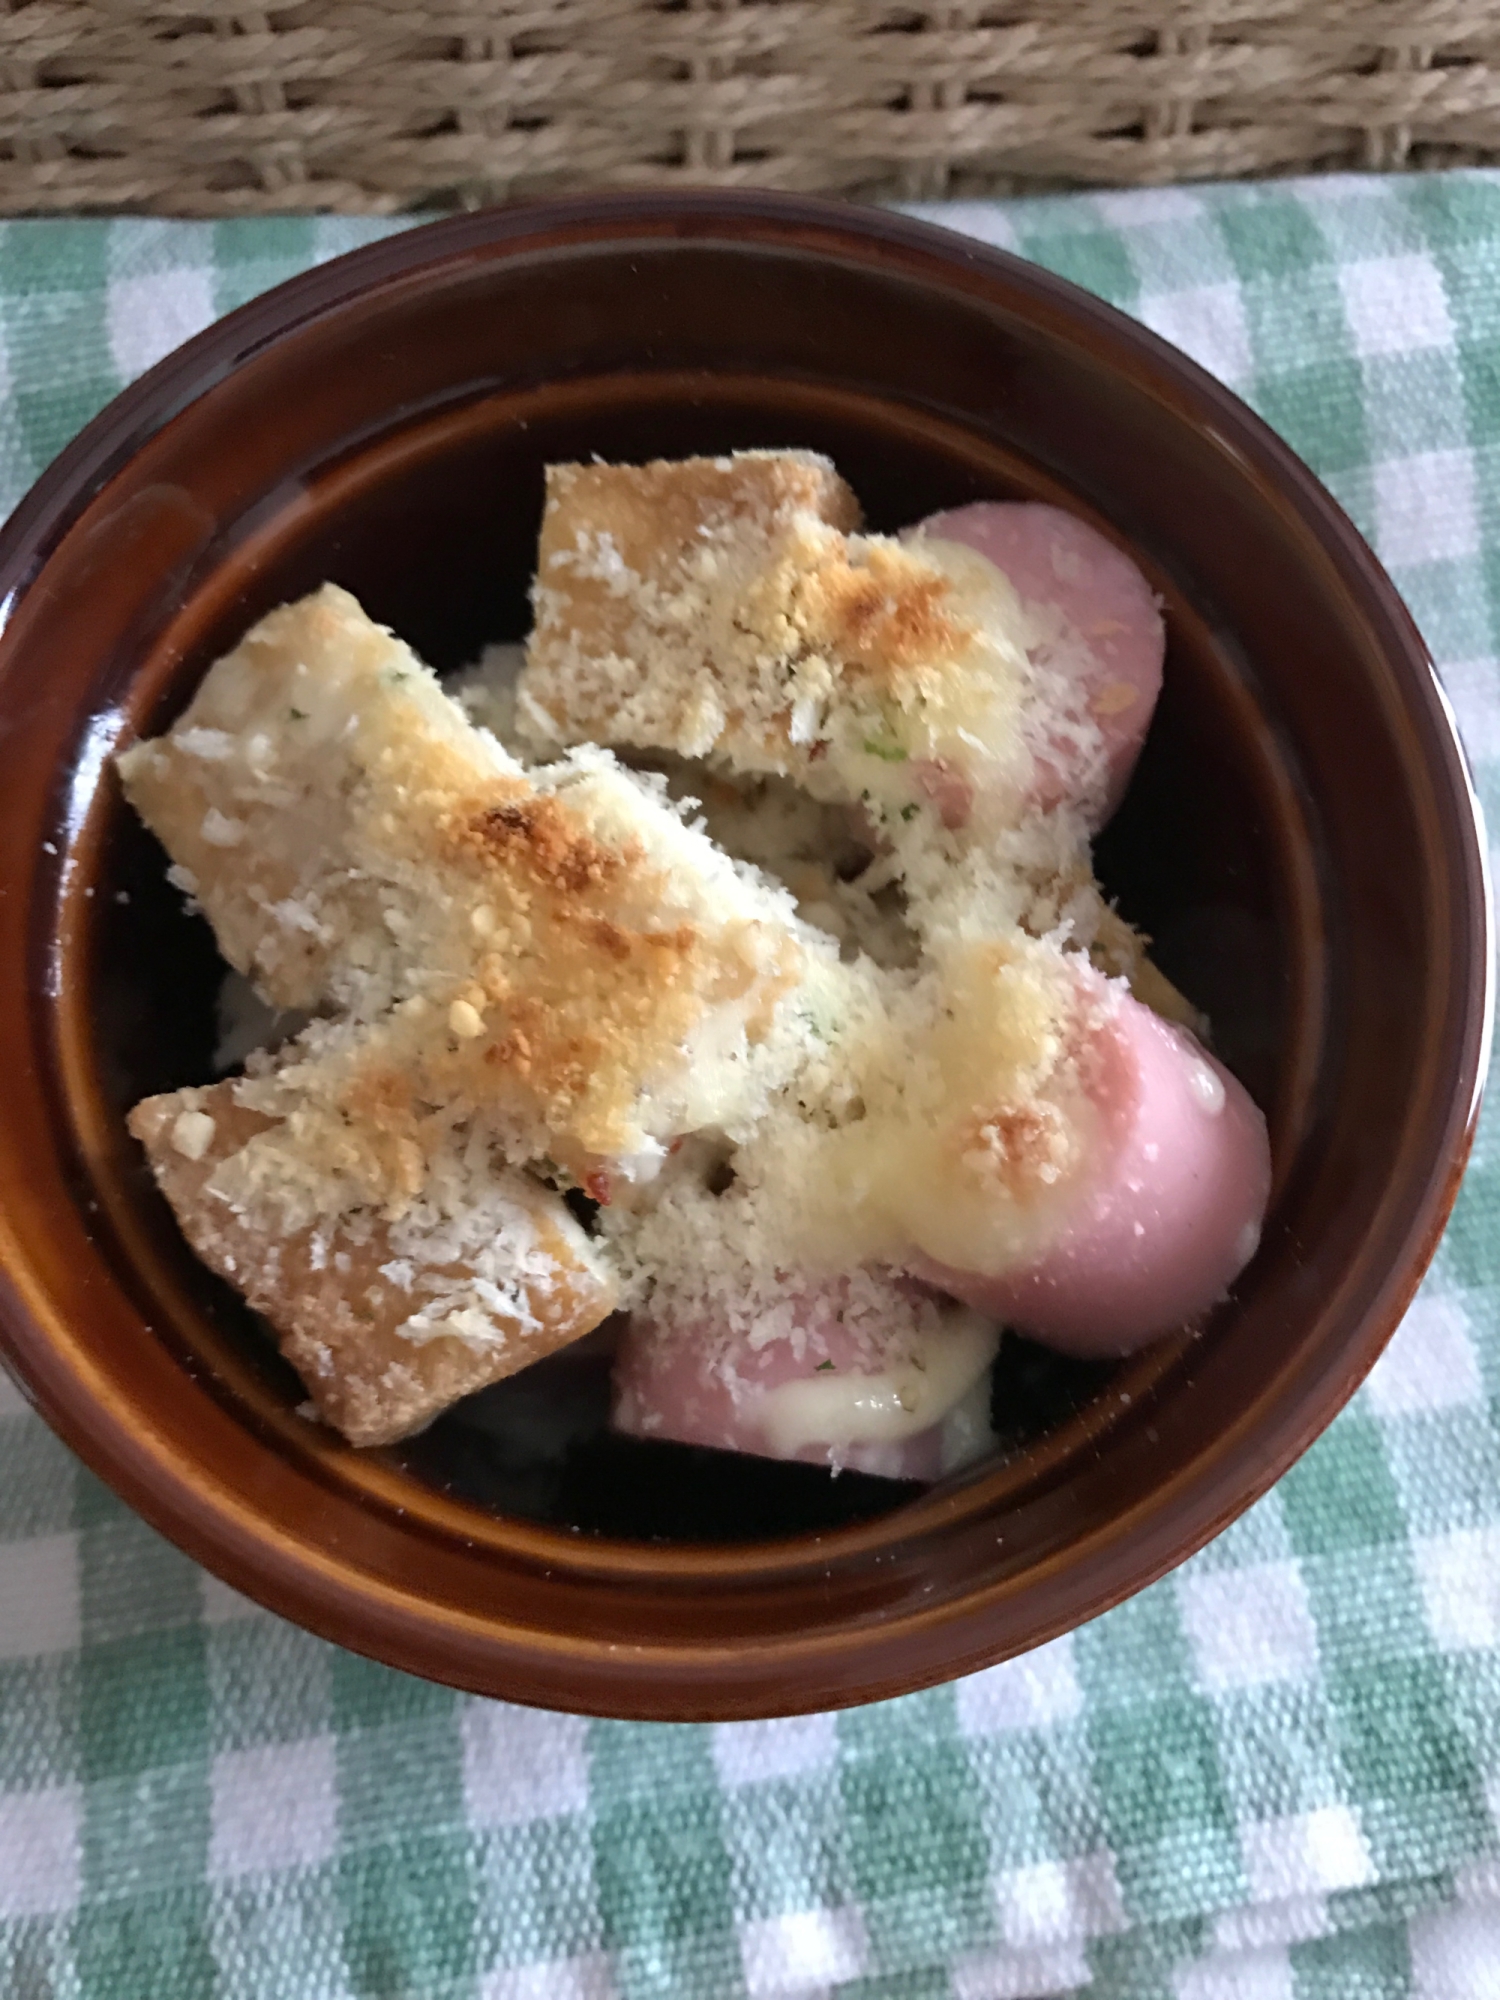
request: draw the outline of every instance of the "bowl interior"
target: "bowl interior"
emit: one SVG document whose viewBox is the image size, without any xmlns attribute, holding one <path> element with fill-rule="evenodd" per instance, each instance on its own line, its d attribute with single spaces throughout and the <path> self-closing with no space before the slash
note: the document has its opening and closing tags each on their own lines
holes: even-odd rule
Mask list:
<svg viewBox="0 0 1500 2000">
<path fill-rule="evenodd" d="M 593 455 L 626 460 L 789 444 L 826 451 L 853 482 L 874 528 L 895 529 L 967 496 L 1079 499 L 1025 456 L 933 420 L 919 424 L 876 395 L 834 394 L 751 378 L 679 381 L 617 374 L 600 383 L 487 397 L 369 441 L 262 526 L 252 570 L 205 620 L 190 605 L 155 645 L 173 661 L 144 727 L 164 727 L 210 663 L 266 608 L 334 579 L 441 671 L 470 662 L 487 642 L 524 635 L 546 464 Z M 1286 1126 L 1296 937 L 1283 779 L 1249 719 L 1239 675 L 1207 606 L 1193 602 L 1147 550 L 1136 550 L 1166 602 L 1172 639 L 1165 694 L 1139 778 L 1101 853 L 1106 886 L 1159 940 L 1164 967 L 1213 1018 L 1216 1046 Z M 611 1435 L 605 1428 L 608 1358 L 591 1354 L 557 1360 L 469 1401 L 387 1457 L 412 1476 L 482 1507 L 610 1535 L 743 1540 L 831 1526 L 900 1504 L 910 1493 L 892 1482 Z M 121 802 L 113 803 L 98 846 L 98 932 L 89 958 L 90 1018 L 107 1110 L 116 1120 L 143 1095 L 212 1077 L 214 1001 L 222 970 L 209 930 L 165 881 L 165 855 Z M 187 1251 L 138 1161 L 125 1157 L 114 1199 L 129 1203 L 129 1229 L 171 1273 L 184 1341 L 216 1377 L 295 1404 L 301 1395 L 252 1314 Z M 1103 1394 L 1120 1406 L 1112 1368 L 1068 1360 L 1016 1340 L 995 1371 L 994 1410 L 1010 1452 L 1019 1456 Z M 1157 1379 L 1166 1349 L 1133 1369 Z"/>
<path fill-rule="evenodd" d="M 13 593 L 0 647 L 0 861 L 27 894 L 0 901 L 0 962 L 14 973 L 17 1062 L 0 1069 L 0 1234 L 15 1301 L 0 1325 L 45 1410 L 128 1496 L 235 1583 L 349 1644 L 491 1693 L 622 1713 L 729 1715 L 868 1698 L 1001 1657 L 1093 1613 L 1189 1552 L 1266 1486 L 1354 1389 L 1412 1290 L 1451 1198 L 1474 1105 L 1486 968 L 1482 876 L 1458 758 L 1417 636 L 1348 523 L 1244 409 L 1167 351 L 1061 283 L 917 226 L 780 198 L 642 199 L 445 224 L 317 272 L 212 331 L 107 414 L 0 537 L 0 587 Z M 1165 692 L 1134 786 L 1097 850 L 1100 874 L 1176 982 L 1212 1016 L 1216 1046 L 1269 1112 L 1277 1181 L 1261 1252 L 1211 1324 L 1112 1368 L 1071 1364 L 1014 1341 L 996 1373 L 1003 1455 L 931 1492 L 600 1435 L 602 1369 L 584 1353 L 477 1399 L 398 1451 L 357 1454 L 294 1414 L 301 1392 L 247 1313 L 186 1251 L 120 1120 L 138 1096 L 210 1076 L 217 956 L 119 796 L 106 753 L 124 732 L 163 728 L 212 662 L 267 608 L 333 578 L 444 671 L 523 631 L 545 463 L 589 454 L 633 458 L 791 444 L 829 452 L 882 530 L 976 497 L 1043 497 L 1076 509 L 1127 546 L 1163 597 L 1170 636 Z"/>
</svg>

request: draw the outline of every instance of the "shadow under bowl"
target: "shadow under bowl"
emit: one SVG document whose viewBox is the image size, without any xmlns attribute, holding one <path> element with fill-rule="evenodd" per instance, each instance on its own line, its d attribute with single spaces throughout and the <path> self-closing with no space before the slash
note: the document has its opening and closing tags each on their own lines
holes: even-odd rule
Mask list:
<svg viewBox="0 0 1500 2000">
<path fill-rule="evenodd" d="M 487 1693 L 590 1712 L 679 1719 L 805 1710 L 885 1696 L 990 1663 L 1081 1622 L 1184 1558 L 1249 1504 L 1320 1432 L 1370 1367 L 1428 1262 L 1456 1191 L 1476 1112 L 1488 1020 L 1488 908 L 1475 804 L 1429 659 L 1387 579 L 1329 496 L 1249 412 L 1177 353 L 1061 280 L 925 225 L 788 197 L 610 197 L 456 219 L 378 244 L 278 288 L 172 355 L 85 430 L 0 533 L 0 994 L 11 1059 L 0 1073 L 0 1347 L 52 1424 L 134 1507 L 232 1584 L 318 1632 L 404 1668 Z M 995 1378 L 1004 1454 L 930 1491 L 604 1434 L 602 1363 L 583 1350 L 474 1399 L 401 1448 L 360 1454 L 295 1415 L 302 1393 L 249 1312 L 187 1252 L 122 1123 L 138 1096 L 210 1077 L 219 964 L 208 929 L 165 884 L 162 853 L 124 806 L 108 758 L 121 739 L 165 727 L 210 664 L 265 610 L 332 578 L 442 671 L 524 631 L 545 464 L 561 458 L 650 458 L 763 445 L 829 452 L 882 530 L 977 497 L 1048 498 L 1085 515 L 1129 549 L 1164 600 L 1170 637 L 1164 695 L 1130 798 L 1098 847 L 1099 872 L 1173 979 L 1212 1017 L 1217 1048 L 1269 1112 L 1277 1182 L 1260 1254 L 1208 1326 L 1108 1368 L 1008 1342 Z"/>
</svg>

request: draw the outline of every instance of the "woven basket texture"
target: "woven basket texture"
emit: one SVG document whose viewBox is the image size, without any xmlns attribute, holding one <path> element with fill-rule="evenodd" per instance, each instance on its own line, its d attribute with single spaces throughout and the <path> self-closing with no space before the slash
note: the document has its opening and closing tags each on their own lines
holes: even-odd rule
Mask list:
<svg viewBox="0 0 1500 2000">
<path fill-rule="evenodd" d="M 555 5 L 496 0 L 313 0 L 258 12 L 224 0 L 0 0 L 0 212 L 141 210 L 206 215 L 289 209 L 371 211 L 460 206 L 584 186 L 754 185 L 870 197 L 929 198 L 1081 183 L 1127 184 L 1306 170 L 1460 164 L 1500 159 L 1500 0 L 1021 0 L 1021 4 L 892 5 L 875 0 L 671 0 L 557 0 Z"/>
</svg>

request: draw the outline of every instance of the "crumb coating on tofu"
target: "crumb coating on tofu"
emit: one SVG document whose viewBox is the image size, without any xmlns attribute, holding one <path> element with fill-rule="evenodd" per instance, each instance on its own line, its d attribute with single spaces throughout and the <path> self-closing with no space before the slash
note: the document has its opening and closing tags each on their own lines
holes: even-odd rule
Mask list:
<svg viewBox="0 0 1500 2000">
<path fill-rule="evenodd" d="M 228 1081 L 143 1100 L 128 1119 L 193 1250 L 272 1322 L 283 1356 L 297 1369 L 324 1418 L 357 1445 L 387 1443 L 418 1430 L 447 1405 L 589 1331 L 614 1308 L 616 1286 L 562 1200 L 522 1174 L 497 1172 L 470 1189 L 461 1211 L 449 1215 L 439 1200 L 416 1204 L 394 1223 L 361 1209 L 289 1230 L 236 1198 L 233 1167 L 277 1132 L 275 1121 L 241 1102 L 244 1086 Z"/>
<path fill-rule="evenodd" d="M 535 623 L 516 700 L 516 724 L 540 743 L 612 742 L 793 777 L 826 798 L 865 792 L 898 805 L 922 794 L 916 775 L 926 766 L 984 764 L 988 797 L 1017 801 L 1029 770 L 1027 622 L 1015 593 L 992 566 L 958 546 L 860 534 L 858 503 L 828 462 L 806 452 L 749 452 L 726 458 L 621 466 L 594 464 L 550 467 L 533 599 Z"/>
</svg>

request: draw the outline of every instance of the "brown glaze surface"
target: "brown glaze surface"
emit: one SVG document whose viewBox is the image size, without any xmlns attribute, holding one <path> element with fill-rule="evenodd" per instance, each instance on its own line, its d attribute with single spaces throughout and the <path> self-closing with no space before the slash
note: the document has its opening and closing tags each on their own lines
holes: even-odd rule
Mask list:
<svg viewBox="0 0 1500 2000">
<path fill-rule="evenodd" d="M 775 1713 L 866 1700 L 971 1670 L 1077 1624 L 1183 1559 L 1266 1488 L 1352 1394 L 1408 1300 L 1450 1209 L 1477 1109 L 1489 958 L 1482 865 L 1463 766 L 1421 642 L 1367 550 L 1311 476 L 1231 397 L 1156 340 L 1057 279 L 951 235 L 883 215 L 764 195 L 585 200 L 452 220 L 354 254 L 259 299 L 179 352 L 108 409 L 51 469 L 0 536 L 0 1023 L 0 1345 L 49 1420 L 132 1505 L 235 1586 L 334 1639 L 412 1670 L 500 1696 L 594 1712 L 677 1718 Z M 489 1393 L 397 1452 L 357 1454 L 293 1414 L 301 1392 L 245 1311 L 188 1254 L 123 1128 L 137 1096 L 209 1077 L 213 944 L 162 881 L 162 856 L 124 809 L 106 759 L 123 734 L 164 726 L 211 660 L 268 607 L 332 577 L 443 669 L 521 630 L 545 461 L 589 454 L 641 457 L 762 444 L 828 450 L 883 528 L 979 497 L 1045 497 L 1082 511 L 1132 549 L 1168 605 L 1166 695 L 1129 802 L 1100 847 L 1101 872 L 1178 983 L 1213 1014 L 1220 1050 L 1271 1111 L 1278 1186 L 1262 1252 L 1208 1330 L 1102 1370 L 1012 1344 L 997 1387 L 1010 1453 L 930 1493 L 597 1435 L 602 1361 L 564 1360 L 544 1400 L 528 1377 Z M 537 1456 L 531 1426 L 566 1407 L 575 1448 Z"/>
</svg>

